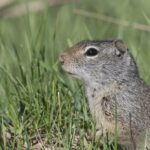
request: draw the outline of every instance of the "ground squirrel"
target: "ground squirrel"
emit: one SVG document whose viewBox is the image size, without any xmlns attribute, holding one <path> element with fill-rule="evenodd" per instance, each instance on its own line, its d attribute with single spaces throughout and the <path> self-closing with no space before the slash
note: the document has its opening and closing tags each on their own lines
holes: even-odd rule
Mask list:
<svg viewBox="0 0 150 150">
<path fill-rule="evenodd" d="M 96 126 L 99 131 L 101 135 L 105 136 L 107 132 L 114 134 L 116 130 L 116 126 L 119 134 L 119 138 L 118 143 L 128 147 L 128 149 L 141 150 L 143 149 L 143 147 L 150 149 L 150 87 L 140 78 L 136 64 L 134 60 L 127 47 L 122 40 L 116 39 L 118 40 L 110 40 L 92 41 L 88 40 L 79 42 L 68 50 L 67 52 L 60 55 L 59 60 L 61 64 L 63 69 L 70 74 L 80 79 L 84 82 L 90 110 L 92 114 L 96 121 Z"/>
</svg>

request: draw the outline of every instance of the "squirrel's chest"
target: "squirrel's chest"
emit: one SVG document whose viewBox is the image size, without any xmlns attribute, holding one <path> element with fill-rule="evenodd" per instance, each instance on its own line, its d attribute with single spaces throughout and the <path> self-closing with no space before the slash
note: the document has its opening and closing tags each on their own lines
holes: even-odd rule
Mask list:
<svg viewBox="0 0 150 150">
<path fill-rule="evenodd" d="M 114 115 L 115 107 L 115 103 L 113 103 L 114 91 L 109 91 L 105 89 L 104 89 L 100 91 L 95 90 L 97 89 L 90 90 L 92 89 L 87 89 L 87 95 L 90 109 L 91 113 L 95 119 L 97 128 L 102 128 L 104 132 L 115 132 L 115 122 Z"/>
</svg>

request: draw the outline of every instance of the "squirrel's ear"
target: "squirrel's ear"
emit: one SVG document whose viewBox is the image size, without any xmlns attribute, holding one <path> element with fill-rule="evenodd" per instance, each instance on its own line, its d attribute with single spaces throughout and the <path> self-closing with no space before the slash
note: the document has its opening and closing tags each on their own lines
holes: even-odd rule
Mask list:
<svg viewBox="0 0 150 150">
<path fill-rule="evenodd" d="M 122 40 L 116 40 L 115 43 L 116 50 L 116 54 L 117 56 L 121 56 L 127 51 L 127 47 Z"/>
</svg>

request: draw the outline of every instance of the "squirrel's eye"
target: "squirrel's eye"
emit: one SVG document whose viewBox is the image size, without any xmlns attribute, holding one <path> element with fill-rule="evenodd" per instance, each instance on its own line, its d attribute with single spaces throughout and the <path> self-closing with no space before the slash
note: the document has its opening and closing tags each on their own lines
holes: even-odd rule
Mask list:
<svg viewBox="0 0 150 150">
<path fill-rule="evenodd" d="M 96 56 L 98 54 L 98 50 L 94 48 L 89 48 L 86 52 L 85 54 L 88 56 Z"/>
</svg>

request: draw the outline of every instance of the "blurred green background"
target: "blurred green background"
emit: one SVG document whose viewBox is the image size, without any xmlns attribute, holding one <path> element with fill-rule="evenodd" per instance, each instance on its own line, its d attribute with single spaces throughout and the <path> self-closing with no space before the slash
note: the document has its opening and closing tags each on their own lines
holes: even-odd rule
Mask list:
<svg viewBox="0 0 150 150">
<path fill-rule="evenodd" d="M 149 69 L 150 57 L 150 44 L 149 40 L 150 36 L 150 12 L 149 8 L 150 4 L 149 0 L 142 1 L 140 0 L 118 0 L 112 1 L 108 0 L 60 1 L 56 1 L 52 0 L 46 1 L 37 0 L 33 1 L 17 0 L 19 1 L 8 0 L 7 4 L 0 6 L 0 95 L 0 143 L 1 149 L 34 149 L 37 147 L 40 149 L 52 148 L 57 149 L 72 149 L 75 144 L 75 149 L 85 149 L 86 146 L 89 149 L 99 149 L 99 145 L 93 141 L 87 142 L 84 138 L 85 131 L 94 131 L 94 122 L 91 117 L 87 105 L 83 87 L 81 83 L 67 76 L 64 72 L 60 71 L 60 67 L 58 63 L 58 55 L 77 42 L 84 39 L 106 39 L 119 38 L 124 40 L 135 59 L 138 65 L 140 73 L 146 82 L 150 82 L 150 73 Z M 110 143 L 101 142 L 104 149 L 109 149 L 114 138 L 110 138 Z M 78 138 L 80 144 L 76 143 L 76 135 L 80 135 Z M 92 14 L 92 17 L 86 17 L 87 14 Z M 127 26 L 123 25 L 126 20 Z M 83 16 L 82 11 L 86 11 Z M 103 15 L 103 19 L 99 18 Z"/>
</svg>

